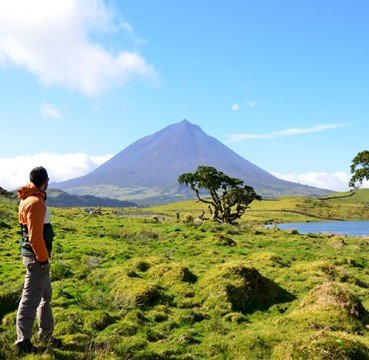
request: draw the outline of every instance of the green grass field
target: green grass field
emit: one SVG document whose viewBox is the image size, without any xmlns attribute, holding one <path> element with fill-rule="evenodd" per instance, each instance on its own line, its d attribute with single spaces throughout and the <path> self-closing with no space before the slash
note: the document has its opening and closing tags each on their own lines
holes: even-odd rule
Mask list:
<svg viewBox="0 0 369 360">
<path fill-rule="evenodd" d="M 369 359 L 368 309 L 369 305 L 369 239 L 326 235 L 301 235 L 295 232 L 263 228 L 265 223 L 312 221 L 327 219 L 369 219 L 369 211 L 366 204 L 366 191 L 361 191 L 360 200 L 334 199 L 327 200 L 292 198 L 254 202 L 237 226 L 223 225 L 206 220 L 196 226 L 189 220 L 206 210 L 203 204 L 192 201 L 141 209 L 102 209 L 101 215 L 89 215 L 80 208 L 64 209 L 52 208 L 53 222 L 56 233 L 52 263 L 53 305 L 56 326 L 55 333 L 65 344 L 64 349 L 43 348 L 42 355 L 28 355 L 25 359 L 281 359 Z M 23 281 L 24 271 L 19 255 L 18 241 L 17 204 L 8 200 L 0 200 L 0 354 L 0 359 L 17 359 L 12 346 L 15 339 L 15 315 Z"/>
</svg>

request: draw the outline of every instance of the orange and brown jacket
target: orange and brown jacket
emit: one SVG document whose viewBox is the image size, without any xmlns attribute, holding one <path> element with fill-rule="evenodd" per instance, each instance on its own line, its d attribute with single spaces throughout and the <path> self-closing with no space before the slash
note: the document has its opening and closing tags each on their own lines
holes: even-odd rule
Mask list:
<svg viewBox="0 0 369 360">
<path fill-rule="evenodd" d="M 19 215 L 19 223 L 22 225 L 26 225 L 28 230 L 28 240 L 31 247 L 36 258 L 39 262 L 43 262 L 47 261 L 49 257 L 45 242 L 43 235 L 43 231 L 46 208 L 45 202 L 46 194 L 35 186 L 32 182 L 30 182 L 18 190 L 17 194 L 20 201 L 18 217 Z"/>
</svg>

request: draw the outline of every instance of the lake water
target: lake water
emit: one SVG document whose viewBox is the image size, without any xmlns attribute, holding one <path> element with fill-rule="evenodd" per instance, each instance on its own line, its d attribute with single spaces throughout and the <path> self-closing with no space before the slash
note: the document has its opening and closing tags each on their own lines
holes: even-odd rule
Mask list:
<svg viewBox="0 0 369 360">
<path fill-rule="evenodd" d="M 301 234 L 312 233 L 322 233 L 337 234 L 353 236 L 369 236 L 369 221 L 326 221 L 322 222 L 308 222 L 292 223 L 278 224 L 277 227 L 282 230 L 295 229 Z"/>
</svg>

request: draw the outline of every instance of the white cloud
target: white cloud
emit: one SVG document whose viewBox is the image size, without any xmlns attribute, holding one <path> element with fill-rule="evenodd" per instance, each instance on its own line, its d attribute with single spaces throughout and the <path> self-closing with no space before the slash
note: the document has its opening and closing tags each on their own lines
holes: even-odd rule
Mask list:
<svg viewBox="0 0 369 360">
<path fill-rule="evenodd" d="M 13 190 L 29 181 L 29 173 L 31 169 L 37 166 L 42 166 L 46 168 L 51 182 L 58 182 L 85 175 L 96 168 L 103 163 L 109 160 L 114 155 L 110 154 L 106 154 L 101 156 L 92 156 L 82 153 L 57 154 L 43 153 L 39 153 L 31 155 L 19 156 L 11 158 L 0 158 L 0 186 L 8 190 Z"/>
<path fill-rule="evenodd" d="M 349 191 L 348 183 L 351 176 L 350 174 L 342 171 L 338 171 L 333 173 L 319 172 L 311 172 L 303 174 L 295 174 L 291 173 L 287 174 L 283 174 L 278 172 L 270 172 L 275 176 L 281 179 L 321 188 L 329 189 L 337 191 Z"/>
<path fill-rule="evenodd" d="M 325 125 L 318 125 L 308 128 L 292 128 L 270 133 L 262 134 L 239 133 L 230 135 L 226 142 L 227 143 L 236 143 L 245 140 L 271 139 L 282 137 L 292 136 L 319 132 L 327 130 L 349 126 L 349 124 L 327 124 Z"/>
<path fill-rule="evenodd" d="M 232 111 L 236 111 L 239 110 L 240 107 L 238 103 L 236 103 L 232 105 L 231 108 Z"/>
<path fill-rule="evenodd" d="M 60 109 L 57 109 L 53 104 L 49 103 L 42 103 L 39 110 L 42 117 L 49 118 L 57 120 L 62 120 L 63 118 L 63 116 Z"/>
<path fill-rule="evenodd" d="M 0 0 L 0 61 L 4 66 L 8 63 L 27 70 L 33 74 L 44 84 L 48 86 L 55 85 L 78 91 L 87 96 L 96 96 L 116 84 L 123 84 L 137 77 L 148 79 L 155 79 L 155 72 L 152 66 L 138 53 L 121 50 L 118 54 L 111 53 L 100 44 L 92 41 L 93 35 L 108 35 L 123 29 L 129 33 L 133 31 L 132 26 L 124 21 L 122 26 L 116 25 L 113 12 L 106 6 L 102 0 L 35 0 L 31 1 L 17 0 Z"/>
</svg>

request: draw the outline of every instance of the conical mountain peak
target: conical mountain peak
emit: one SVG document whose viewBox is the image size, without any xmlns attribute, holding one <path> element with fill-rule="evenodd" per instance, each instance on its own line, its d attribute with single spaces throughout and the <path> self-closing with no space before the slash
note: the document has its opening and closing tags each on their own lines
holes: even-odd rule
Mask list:
<svg viewBox="0 0 369 360">
<path fill-rule="evenodd" d="M 190 127 L 199 128 L 201 128 L 197 125 L 192 123 L 186 119 L 183 119 L 182 121 L 177 124 L 178 125 Z"/>
<path fill-rule="evenodd" d="M 202 131 L 202 129 L 197 125 L 192 123 L 186 119 L 185 119 L 181 121 L 181 122 L 170 125 L 162 130 L 163 131 L 165 131 L 170 128 L 174 129 L 177 131 L 189 130 L 198 131 Z"/>
<path fill-rule="evenodd" d="M 216 139 L 208 135 L 198 126 L 185 119 L 180 122 L 170 125 L 159 131 L 135 142 L 93 171 L 85 176 L 57 184 L 56 187 L 72 191 L 77 188 L 80 194 L 83 187 L 83 193 L 88 194 L 88 189 L 105 187 L 121 188 L 124 195 L 134 191 L 135 197 L 124 196 L 125 200 L 137 200 L 137 189 L 151 195 L 155 192 L 156 198 L 160 197 L 160 202 L 169 202 L 167 196 L 175 197 L 180 195 L 180 187 L 177 181 L 179 175 L 186 172 L 194 172 L 199 165 L 212 166 L 232 177 L 236 177 L 241 179 L 261 193 L 270 195 L 283 194 L 314 194 L 322 195 L 326 193 L 321 190 L 281 180 L 240 156 Z M 117 198 L 123 199 L 123 195 Z"/>
</svg>

